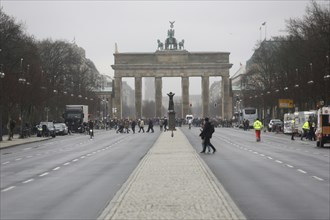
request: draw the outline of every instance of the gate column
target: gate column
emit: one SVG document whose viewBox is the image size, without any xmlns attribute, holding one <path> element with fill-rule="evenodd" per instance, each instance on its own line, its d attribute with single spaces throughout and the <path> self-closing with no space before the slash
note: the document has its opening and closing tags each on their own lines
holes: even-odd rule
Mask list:
<svg viewBox="0 0 330 220">
<path fill-rule="evenodd" d="M 208 117 L 209 117 L 209 76 L 202 76 L 202 114 L 203 118 Z"/>
<path fill-rule="evenodd" d="M 135 107 L 136 111 L 135 115 L 136 119 L 140 119 L 142 116 L 142 77 L 135 77 Z"/>
<path fill-rule="evenodd" d="M 116 77 L 115 75 L 114 79 L 115 77 L 114 93 L 115 91 L 115 101 L 116 114 L 115 112 L 116 117 L 121 118 L 122 118 L 122 102 L 121 98 L 122 94 L 121 95 L 122 87 L 122 78 L 120 77 Z"/>
<path fill-rule="evenodd" d="M 162 108 L 162 78 L 160 77 L 155 77 L 155 95 L 156 111 L 156 117 L 162 117 L 162 110 L 161 112 Z"/>
<path fill-rule="evenodd" d="M 182 89 L 182 116 L 184 119 L 186 115 L 189 114 L 189 77 L 182 77 L 181 85 Z"/>
<path fill-rule="evenodd" d="M 229 76 L 223 76 L 222 79 L 222 117 L 228 120 L 231 119 L 232 115 L 232 98 L 230 95 L 230 81 Z"/>
</svg>

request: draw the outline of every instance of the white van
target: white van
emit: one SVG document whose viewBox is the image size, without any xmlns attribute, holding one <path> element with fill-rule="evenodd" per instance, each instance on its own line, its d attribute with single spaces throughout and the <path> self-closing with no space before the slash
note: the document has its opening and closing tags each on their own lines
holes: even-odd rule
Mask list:
<svg viewBox="0 0 330 220">
<path fill-rule="evenodd" d="M 325 142 L 326 143 L 330 143 L 330 107 L 321 107 L 317 112 L 317 126 L 315 134 L 316 136 L 316 143 L 317 147 L 324 147 Z"/>
</svg>

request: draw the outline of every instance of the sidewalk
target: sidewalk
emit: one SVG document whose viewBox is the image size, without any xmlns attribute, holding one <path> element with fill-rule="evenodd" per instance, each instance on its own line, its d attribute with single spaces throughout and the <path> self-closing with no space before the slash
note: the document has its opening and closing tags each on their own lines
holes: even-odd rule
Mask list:
<svg viewBox="0 0 330 220">
<path fill-rule="evenodd" d="M 6 148 L 23 144 L 28 143 L 41 141 L 49 139 L 48 137 L 40 137 L 32 136 L 27 138 L 21 139 L 20 140 L 19 135 L 14 135 L 14 137 L 10 142 L 8 139 L 8 135 L 5 135 L 2 137 L 3 141 L 0 141 L 0 149 Z"/>
<path fill-rule="evenodd" d="M 179 220 L 177 219 L 193 220 L 214 220 L 245 219 L 245 218 L 207 166 L 193 148 L 179 128 L 174 132 L 174 136 L 172 139 L 169 132 L 163 132 L 154 145 L 146 155 L 110 203 L 99 217 L 98 220 L 109 219 L 115 220 L 132 219 L 137 220 L 156 219 Z"/>
</svg>

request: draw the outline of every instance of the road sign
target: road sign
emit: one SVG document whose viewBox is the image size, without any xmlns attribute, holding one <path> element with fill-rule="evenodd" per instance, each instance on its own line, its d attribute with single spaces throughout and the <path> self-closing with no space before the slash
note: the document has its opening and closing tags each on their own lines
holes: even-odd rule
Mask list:
<svg viewBox="0 0 330 220">
<path fill-rule="evenodd" d="M 294 103 L 292 99 L 279 99 L 279 108 L 294 108 Z"/>
</svg>

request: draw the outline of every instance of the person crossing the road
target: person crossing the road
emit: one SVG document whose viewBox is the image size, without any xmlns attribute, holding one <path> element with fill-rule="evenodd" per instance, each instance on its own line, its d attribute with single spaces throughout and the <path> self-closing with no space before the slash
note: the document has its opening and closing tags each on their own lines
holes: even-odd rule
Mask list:
<svg viewBox="0 0 330 220">
<path fill-rule="evenodd" d="M 199 153 L 205 153 L 207 145 L 208 147 L 209 145 L 212 149 L 214 154 L 217 151 L 210 141 L 211 137 L 212 139 L 212 135 L 214 132 L 214 126 L 209 122 L 209 118 L 207 116 L 205 119 L 205 123 L 202 132 L 200 134 L 201 138 L 204 140 L 203 143 L 203 150 Z"/>
<path fill-rule="evenodd" d="M 259 142 L 260 142 L 261 138 L 261 131 L 263 127 L 263 125 L 261 121 L 260 122 L 259 118 L 257 118 L 254 123 L 253 126 L 255 130 L 256 137 L 256 141 Z"/>
<path fill-rule="evenodd" d="M 309 127 L 310 122 L 309 120 L 307 121 L 305 121 L 302 127 L 303 133 L 301 136 L 301 140 L 303 140 L 304 136 L 306 139 L 310 138 L 308 137 L 309 131 L 310 125 Z"/>
</svg>

